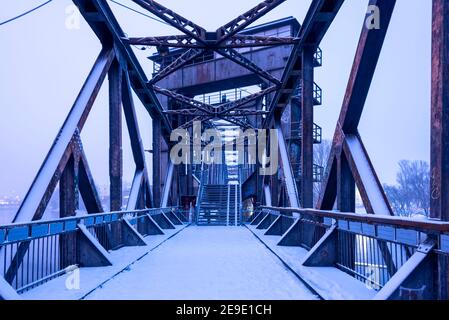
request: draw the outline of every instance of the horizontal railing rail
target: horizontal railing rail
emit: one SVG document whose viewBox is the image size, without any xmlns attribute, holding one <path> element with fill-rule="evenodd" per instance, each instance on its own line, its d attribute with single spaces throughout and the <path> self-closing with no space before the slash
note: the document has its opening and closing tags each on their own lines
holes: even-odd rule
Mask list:
<svg viewBox="0 0 449 320">
<path fill-rule="evenodd" d="M 385 225 L 390 225 L 423 232 L 440 234 L 443 233 L 449 233 L 449 222 L 445 222 L 437 220 L 424 219 L 420 220 L 408 217 L 390 216 L 376 215 L 372 214 L 352 213 L 333 211 L 318 210 L 312 209 L 284 208 L 263 206 L 260 208 L 278 212 L 281 214 L 293 213 L 294 212 L 301 214 L 305 214 L 323 218 L 329 218 L 339 220 L 345 220 L 354 222 L 358 222 L 370 224 Z"/>
<path fill-rule="evenodd" d="M 95 239 L 104 250 L 108 251 L 120 248 L 122 233 L 114 229 L 115 225 L 124 221 L 128 221 L 130 226 L 139 231 L 139 227 L 145 223 L 142 219 L 157 215 L 173 212 L 178 208 L 171 207 L 169 208 L 157 208 L 128 211 L 110 212 L 46 220 L 41 220 L 24 223 L 14 223 L 6 225 L 0 225 L 0 274 L 18 293 L 22 293 L 69 272 L 76 266 L 80 265 L 81 258 L 78 246 L 78 238 L 82 228 L 89 233 L 88 237 Z"/>
<path fill-rule="evenodd" d="M 373 215 L 321 210 L 271 207 L 261 206 L 262 213 L 273 215 L 277 218 L 284 217 L 294 220 L 297 225 L 295 229 L 298 233 L 295 238 L 300 240 L 299 245 L 311 251 L 318 250 L 317 246 L 321 246 L 324 238 L 329 237 L 329 231 L 334 233 L 334 245 L 335 255 L 334 266 L 363 282 L 369 287 L 376 290 L 381 290 L 410 259 L 418 251 L 426 252 L 424 248 L 428 247 L 429 239 L 432 244 L 430 251 L 445 258 L 449 258 L 449 223 L 435 220 L 420 220 L 407 217 Z M 293 213 L 298 213 L 300 218 L 294 218 Z"/>
</svg>

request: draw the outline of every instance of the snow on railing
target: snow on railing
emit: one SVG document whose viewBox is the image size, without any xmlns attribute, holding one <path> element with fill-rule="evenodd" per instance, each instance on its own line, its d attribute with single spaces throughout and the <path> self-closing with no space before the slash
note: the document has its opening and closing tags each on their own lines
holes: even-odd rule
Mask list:
<svg viewBox="0 0 449 320">
<path fill-rule="evenodd" d="M 303 260 L 303 266 L 333 266 L 361 281 L 368 287 L 378 291 L 377 299 L 400 298 L 406 290 L 424 289 L 420 296 L 427 298 L 432 298 L 435 292 L 433 279 L 438 276 L 439 269 L 436 261 L 449 259 L 449 223 L 440 221 L 416 219 L 393 216 L 349 213 L 308 209 L 261 207 L 261 216 L 255 218 L 256 223 L 269 225 L 267 234 L 270 234 L 270 229 L 278 229 L 280 223 L 289 223 L 290 227 L 283 235 L 280 244 L 301 246 L 309 250 L 309 255 Z M 293 213 L 299 214 L 299 218 L 295 219 Z"/>
</svg>

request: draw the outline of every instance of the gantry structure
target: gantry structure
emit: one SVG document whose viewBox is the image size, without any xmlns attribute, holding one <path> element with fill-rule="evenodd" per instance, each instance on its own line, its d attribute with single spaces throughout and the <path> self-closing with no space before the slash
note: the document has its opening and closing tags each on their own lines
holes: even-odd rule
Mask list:
<svg viewBox="0 0 449 320">
<path fill-rule="evenodd" d="M 30 284 L 18 275 L 29 261 L 29 253 L 35 239 L 58 235 L 58 266 L 60 270 L 70 265 L 97 266 L 111 263 L 98 246 L 110 251 L 125 245 L 140 245 L 142 235 L 159 234 L 163 229 L 188 220 L 181 210 L 195 205 L 196 223 L 207 224 L 220 220 L 220 210 L 211 209 L 211 203 L 224 208 L 226 225 L 246 222 L 241 214 L 243 201 L 251 199 L 255 209 L 247 218 L 249 224 L 279 237 L 279 245 L 303 247 L 310 251 L 302 265 L 335 267 L 378 290 L 377 299 L 397 299 L 407 297 L 426 299 L 448 299 L 449 184 L 449 0 L 433 0 L 432 36 L 431 177 L 430 221 L 420 221 L 395 217 L 363 142 L 358 127 L 395 6 L 396 0 L 370 0 L 341 109 L 325 171 L 314 165 L 313 146 L 321 141 L 320 127 L 314 123 L 314 106 L 321 104 L 321 90 L 314 80 L 314 70 L 322 64 L 320 44 L 341 8 L 345 0 L 313 0 L 303 22 L 288 18 L 257 26 L 251 25 L 287 0 L 267 0 L 214 31 L 210 31 L 152 0 L 132 0 L 139 6 L 180 31 L 182 35 L 134 37 L 124 33 L 106 0 L 73 0 L 102 44 L 102 49 L 71 110 L 14 219 L 15 225 L 0 227 L 0 243 L 6 262 L 3 272 L 5 281 L 19 291 L 37 285 L 35 281 Z M 205 128 L 233 128 L 276 131 L 278 150 L 269 150 L 279 155 L 279 170 L 272 176 L 260 176 L 259 164 L 239 166 L 172 163 L 169 154 L 174 142 L 170 138 L 173 131 L 181 128 L 191 130 L 199 120 Z M 106 75 L 109 83 L 109 134 L 110 212 L 104 212 L 82 144 L 80 135 Z M 122 109 L 126 120 L 136 169 L 128 202 L 123 204 Z M 153 124 L 152 169 L 147 166 L 133 100 L 134 93 L 148 112 Z M 157 47 L 157 54 L 149 57 L 155 66 L 152 77 L 148 78 L 132 47 Z M 58 183 L 61 221 L 40 222 Z M 355 214 L 356 188 L 360 193 L 367 214 Z M 90 215 L 76 218 L 80 195 Z M 322 182 L 322 191 L 315 205 L 313 194 L 313 183 Z M 368 269 L 374 266 L 381 275 L 373 280 Z M 378 24 L 366 23 L 379 18 Z M 235 215 L 230 217 L 231 206 Z"/>
</svg>

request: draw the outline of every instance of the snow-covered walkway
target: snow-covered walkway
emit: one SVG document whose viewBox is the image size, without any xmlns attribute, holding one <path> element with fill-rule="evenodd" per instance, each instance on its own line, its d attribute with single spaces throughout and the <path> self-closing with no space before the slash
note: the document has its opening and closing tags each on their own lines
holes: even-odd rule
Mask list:
<svg viewBox="0 0 449 320">
<path fill-rule="evenodd" d="M 128 271 L 121 273 L 87 296 L 86 299 L 192 299 L 258 299 L 262 300 L 291 299 L 317 299 L 297 277 L 292 273 L 261 243 L 245 227 L 197 227 L 193 226 L 187 228 L 136 263 L 132 265 Z"/>
</svg>

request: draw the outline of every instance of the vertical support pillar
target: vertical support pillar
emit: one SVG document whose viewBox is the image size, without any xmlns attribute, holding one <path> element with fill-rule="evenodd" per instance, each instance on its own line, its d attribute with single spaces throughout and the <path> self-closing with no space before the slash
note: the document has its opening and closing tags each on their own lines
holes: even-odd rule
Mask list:
<svg viewBox="0 0 449 320">
<path fill-rule="evenodd" d="M 313 136 L 314 106 L 313 88 L 314 82 L 314 67 L 313 62 L 314 60 L 315 46 L 305 46 L 302 57 L 302 77 L 301 81 L 302 89 L 302 106 L 301 119 L 302 135 L 301 166 L 302 170 L 301 185 L 301 190 L 302 206 L 305 208 L 313 208 Z"/>
<path fill-rule="evenodd" d="M 445 0 L 433 0 L 432 48 L 432 94 L 431 117 L 431 209 L 430 207 L 431 218 L 449 221 L 449 117 L 449 19 L 449 2 Z"/>
<path fill-rule="evenodd" d="M 122 74 L 120 66 L 116 59 L 111 66 L 109 73 L 109 164 L 110 186 L 110 211 L 120 211 L 122 206 L 122 186 L 123 166 L 122 143 L 122 131 L 121 90 L 122 81 L 121 80 Z"/>
<path fill-rule="evenodd" d="M 110 211 L 121 211 L 122 207 L 123 192 L 122 188 L 123 170 L 122 132 L 122 71 L 118 61 L 114 60 L 108 73 L 109 87 L 109 165 L 110 187 Z M 116 223 L 111 226 L 111 228 L 113 247 L 119 246 L 122 242 L 122 223 Z"/>
<path fill-rule="evenodd" d="M 155 206 L 159 206 L 161 202 L 161 174 L 160 176 L 161 168 L 161 136 L 161 121 L 158 119 L 153 119 L 153 198 Z"/>
<path fill-rule="evenodd" d="M 430 212 L 431 218 L 445 221 L 449 221 L 449 112 L 449 71 L 448 67 L 449 63 L 449 1 L 445 0 L 433 0 L 432 41 L 432 61 L 431 116 L 431 187 Z M 448 299 L 449 295 L 449 262 L 446 257 L 440 256 L 437 269 L 438 299 Z"/>
<path fill-rule="evenodd" d="M 342 151 L 340 157 L 338 158 L 337 167 L 337 208 L 342 212 L 355 212 L 355 181 L 352 174 L 349 164 L 343 152 Z"/>
<path fill-rule="evenodd" d="M 76 215 L 76 211 L 78 207 L 78 194 L 76 172 L 76 167 L 74 155 L 72 154 L 61 176 L 59 185 L 60 199 L 60 218 L 72 217 Z M 70 265 L 76 264 L 77 254 L 77 248 L 76 233 L 61 234 L 59 239 L 60 245 L 60 259 L 61 267 L 64 268 Z"/>
</svg>

